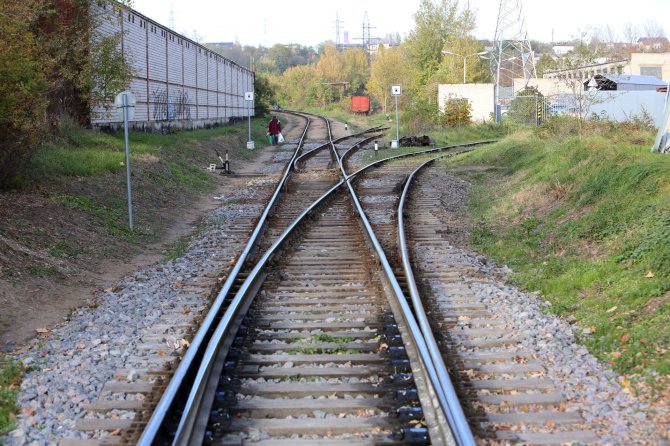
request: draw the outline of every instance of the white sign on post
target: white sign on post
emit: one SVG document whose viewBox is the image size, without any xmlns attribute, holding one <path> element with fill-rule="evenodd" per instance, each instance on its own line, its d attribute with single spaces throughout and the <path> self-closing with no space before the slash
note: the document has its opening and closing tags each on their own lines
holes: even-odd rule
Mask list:
<svg viewBox="0 0 670 446">
<path fill-rule="evenodd" d="M 126 102 L 125 106 L 128 110 L 127 119 L 131 121 L 134 117 L 134 113 L 136 105 L 136 99 L 132 92 L 129 91 L 125 91 L 118 94 L 115 98 L 114 104 L 117 111 L 117 117 L 120 121 L 124 121 L 124 94 L 126 97 Z"/>
<path fill-rule="evenodd" d="M 391 89 L 391 93 L 395 98 L 395 104 L 396 126 L 396 139 L 391 141 L 391 148 L 399 148 L 399 133 L 398 110 L 398 96 L 402 95 L 402 90 L 401 85 L 392 85 Z"/>
<path fill-rule="evenodd" d="M 251 104 L 254 100 L 254 92 L 252 91 L 250 92 L 245 92 L 245 101 L 247 101 L 248 118 L 249 126 L 248 138 L 247 145 L 247 149 L 255 149 L 255 142 L 251 139 Z"/>
</svg>

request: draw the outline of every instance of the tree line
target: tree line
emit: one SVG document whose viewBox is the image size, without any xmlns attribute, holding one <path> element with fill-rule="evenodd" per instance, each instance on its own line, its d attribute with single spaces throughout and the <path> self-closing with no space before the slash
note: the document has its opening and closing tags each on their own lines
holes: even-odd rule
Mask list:
<svg viewBox="0 0 670 446">
<path fill-rule="evenodd" d="M 244 47 L 254 55 L 246 60 L 254 62 L 258 77 L 267 79 L 280 103 L 293 107 L 315 106 L 326 107 L 336 103 L 348 108 L 349 95 L 370 95 L 377 110 L 387 114 L 391 105 L 390 86 L 396 84 L 403 85 L 403 96 L 399 98 L 403 109 L 405 124 L 410 131 L 417 131 L 444 121 L 437 103 L 437 86 L 441 83 L 461 83 L 463 78 L 463 58 L 442 53 L 446 47 L 451 53 L 467 55 L 483 52 L 484 43 L 474 38 L 475 14 L 468 4 L 462 5 L 456 0 L 422 0 L 415 16 L 415 27 L 401 43 L 398 37 L 392 45 L 380 45 L 373 56 L 363 47 L 338 47 L 332 42 L 325 42 L 316 50 L 296 45 L 276 45 L 266 50 Z M 491 78 L 487 60 L 472 57 L 468 61 L 467 82 L 489 82 Z"/>
</svg>

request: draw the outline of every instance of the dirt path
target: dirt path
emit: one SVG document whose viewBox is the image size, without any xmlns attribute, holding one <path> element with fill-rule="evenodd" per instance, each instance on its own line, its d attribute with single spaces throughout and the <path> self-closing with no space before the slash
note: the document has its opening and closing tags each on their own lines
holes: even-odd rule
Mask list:
<svg viewBox="0 0 670 446">
<path fill-rule="evenodd" d="M 44 264 L 57 265 L 55 273 L 39 274 L 13 273 L 13 277 L 8 277 L 7 260 L 12 260 L 14 264 L 22 259 L 4 259 L 0 252 L 0 351 L 11 351 L 53 325 L 65 322 L 73 309 L 86 305 L 95 305 L 88 301 L 98 292 L 114 287 L 124 276 L 164 259 L 168 250 L 180 239 L 193 233 L 204 216 L 221 204 L 216 198 L 228 195 L 247 182 L 244 177 L 216 175 L 214 190 L 200 195 L 198 199 L 190 201 L 188 207 L 178 206 L 178 217 L 165 217 L 173 219 L 160 234 L 157 242 L 142 247 L 139 253 L 136 247 L 128 247 L 126 252 L 116 252 L 113 257 L 94 253 L 79 265 L 59 260 L 51 255 L 53 250 L 46 246 L 41 246 L 38 239 L 26 244 L 33 247 L 25 254 L 25 261 L 34 264 L 36 257 L 44 260 Z M 95 247 L 95 233 L 83 229 L 87 222 L 64 214 L 62 209 L 45 210 L 41 205 L 42 213 L 28 214 L 22 223 L 30 228 L 29 233 L 44 232 L 38 224 L 30 220 L 45 219 L 53 223 L 56 232 L 64 246 L 73 246 L 80 238 L 91 237 L 87 245 Z M 230 159 L 233 173 L 244 175 L 259 175 L 272 160 L 276 148 L 263 142 L 257 145 L 257 155 L 250 161 Z M 301 123 L 298 118 L 288 115 L 280 115 L 288 139 L 299 137 Z M 25 207 L 33 206 L 40 210 L 40 197 L 35 194 L 21 194 L 20 199 L 26 202 Z M 0 195 L 0 208 L 3 200 L 19 200 L 19 194 Z M 3 241 L 3 233 L 0 226 L 0 247 Z M 22 245 L 16 247 L 18 251 L 27 249 Z M 67 227 L 61 220 L 70 220 Z M 9 244 L 13 240 L 4 240 Z"/>
</svg>

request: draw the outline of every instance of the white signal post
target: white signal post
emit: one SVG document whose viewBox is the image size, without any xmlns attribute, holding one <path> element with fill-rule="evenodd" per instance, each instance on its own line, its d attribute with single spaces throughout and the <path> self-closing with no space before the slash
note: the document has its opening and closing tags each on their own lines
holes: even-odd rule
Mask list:
<svg viewBox="0 0 670 446">
<path fill-rule="evenodd" d="M 136 100 L 132 92 L 128 91 L 125 91 L 118 94 L 115 99 L 115 105 L 118 111 L 118 118 L 124 121 L 125 160 L 127 179 L 127 194 L 129 221 L 129 227 L 132 232 L 134 230 L 133 223 L 132 191 L 131 184 L 130 151 L 129 146 L 128 121 L 133 119 L 136 104 Z"/>
<path fill-rule="evenodd" d="M 391 93 L 395 98 L 395 106 L 396 128 L 396 139 L 391 141 L 391 148 L 399 148 L 399 132 L 398 109 L 398 98 L 402 93 L 402 89 L 400 85 L 391 85 Z"/>
<path fill-rule="evenodd" d="M 248 120 L 248 134 L 247 149 L 255 149 L 255 144 L 251 137 L 251 107 L 253 103 L 254 99 L 254 92 L 245 92 L 245 101 L 247 102 Z"/>
</svg>

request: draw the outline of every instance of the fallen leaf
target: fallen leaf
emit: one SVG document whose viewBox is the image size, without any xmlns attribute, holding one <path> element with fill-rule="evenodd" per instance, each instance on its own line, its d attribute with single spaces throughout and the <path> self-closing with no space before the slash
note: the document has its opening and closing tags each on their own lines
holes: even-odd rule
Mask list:
<svg viewBox="0 0 670 446">
<path fill-rule="evenodd" d="M 35 408 L 31 407 L 26 407 L 22 409 L 22 412 L 28 416 L 32 416 L 35 414 L 36 410 Z"/>
<path fill-rule="evenodd" d="M 655 277 L 654 273 L 652 271 L 648 271 L 645 277 L 650 278 L 651 278 Z"/>
<path fill-rule="evenodd" d="M 180 339 L 179 343 L 181 347 L 189 347 L 190 345 L 190 343 L 186 340 L 182 338 L 183 339 Z"/>
<path fill-rule="evenodd" d="M 86 344 L 84 343 L 79 343 L 74 346 L 78 349 L 84 349 L 86 346 Z"/>
<path fill-rule="evenodd" d="M 617 359 L 622 356 L 621 352 L 617 351 L 613 351 L 612 353 L 611 351 L 611 356 L 613 359 Z"/>
<path fill-rule="evenodd" d="M 623 343 L 629 342 L 630 336 L 627 332 L 626 334 L 624 334 L 620 337 L 620 341 Z"/>
<path fill-rule="evenodd" d="M 613 307 L 612 307 L 605 312 L 607 313 L 611 313 L 615 311 L 617 311 L 615 310 L 619 307 L 615 306 Z"/>
<path fill-rule="evenodd" d="M 117 429 L 112 431 L 108 434 L 111 436 L 120 436 L 122 432 L 121 429 Z"/>
<path fill-rule="evenodd" d="M 49 333 L 49 329 L 47 328 L 39 328 L 35 330 L 37 331 L 35 332 L 42 334 Z"/>
<path fill-rule="evenodd" d="M 173 288 L 175 289 L 179 289 L 183 287 L 182 283 L 181 283 L 177 281 L 173 283 Z"/>
<path fill-rule="evenodd" d="M 191 312 L 191 308 L 187 306 L 184 306 L 181 311 L 183 315 L 184 314 L 189 314 Z"/>
<path fill-rule="evenodd" d="M 158 351 L 158 355 L 161 356 L 165 356 L 167 355 L 166 351 L 161 349 L 161 350 Z"/>
</svg>

